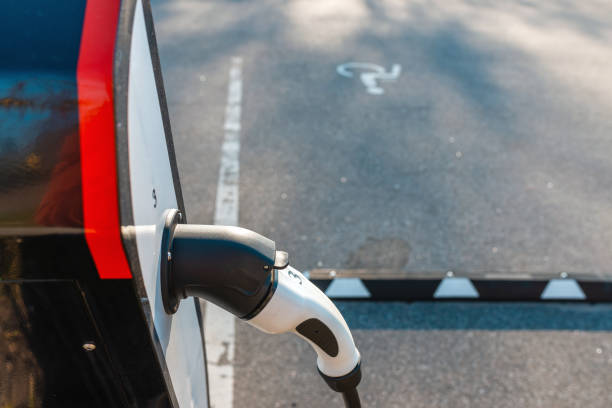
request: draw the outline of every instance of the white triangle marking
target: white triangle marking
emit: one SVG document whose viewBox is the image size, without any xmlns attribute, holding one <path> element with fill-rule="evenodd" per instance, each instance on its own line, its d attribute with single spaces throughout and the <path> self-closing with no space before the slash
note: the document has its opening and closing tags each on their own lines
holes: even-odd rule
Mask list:
<svg viewBox="0 0 612 408">
<path fill-rule="evenodd" d="M 480 296 L 472 283 L 468 278 L 452 277 L 444 278 L 437 288 L 434 294 L 434 298 L 477 298 Z"/>
<path fill-rule="evenodd" d="M 553 279 L 549 281 L 541 295 L 541 299 L 562 299 L 583 300 L 587 298 L 575 279 Z"/>
<path fill-rule="evenodd" d="M 372 296 L 363 283 L 360 278 L 335 278 L 326 290 L 325 293 L 329 298 L 368 298 Z"/>
</svg>

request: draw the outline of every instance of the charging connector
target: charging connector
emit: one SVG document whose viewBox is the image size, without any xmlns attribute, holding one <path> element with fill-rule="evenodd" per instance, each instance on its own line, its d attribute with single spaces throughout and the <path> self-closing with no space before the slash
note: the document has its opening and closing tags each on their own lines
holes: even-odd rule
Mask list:
<svg viewBox="0 0 612 408">
<path fill-rule="evenodd" d="M 331 300 L 301 273 L 289 265 L 287 252 L 277 251 L 274 242 L 250 230 L 236 227 L 180 224 L 181 216 L 177 210 L 169 210 L 166 215 L 162 239 L 162 253 L 160 271 L 162 298 L 165 310 L 169 315 L 177 312 L 181 300 L 192 295 L 210 301 L 261 330 L 268 333 L 293 332 L 311 345 L 317 354 L 318 371 L 326 382 L 334 391 L 341 392 L 347 408 L 359 408 L 360 404 L 356 388 L 361 378 L 361 359 L 348 326 L 340 313 Z"/>
</svg>

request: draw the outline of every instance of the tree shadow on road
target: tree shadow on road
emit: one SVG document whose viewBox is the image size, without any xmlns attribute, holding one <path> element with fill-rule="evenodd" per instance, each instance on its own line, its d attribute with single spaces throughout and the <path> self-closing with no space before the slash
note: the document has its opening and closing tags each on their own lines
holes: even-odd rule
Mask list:
<svg viewBox="0 0 612 408">
<path fill-rule="evenodd" d="M 505 330 L 588 331 L 612 331 L 612 305 L 604 304 L 534 303 L 451 302 L 417 302 L 411 303 L 389 302 L 335 302 L 352 329 L 375 330 Z"/>
</svg>

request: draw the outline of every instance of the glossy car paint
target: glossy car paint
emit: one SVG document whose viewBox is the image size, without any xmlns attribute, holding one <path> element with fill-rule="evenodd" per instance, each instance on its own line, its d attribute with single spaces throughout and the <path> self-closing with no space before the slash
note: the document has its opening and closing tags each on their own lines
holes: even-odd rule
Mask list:
<svg viewBox="0 0 612 408">
<path fill-rule="evenodd" d="M 138 260 L 136 243 L 129 231 L 134 224 L 129 175 L 126 127 L 131 33 L 136 2 L 92 0 L 60 3 L 41 1 L 4 3 L 0 20 L 0 33 L 6 41 L 0 42 L 0 368 L 0 406 L 178 406 L 162 347 L 152 320 Z M 143 7 L 161 111 L 177 205 L 183 209 L 148 2 Z M 98 34 L 87 40 L 88 24 L 100 25 L 101 8 L 114 7 L 109 16 L 118 19 L 113 24 L 101 24 L 108 31 L 105 42 L 97 42 Z M 87 145 L 91 138 L 105 138 L 106 147 L 98 148 Z M 106 259 L 123 252 L 124 260 Z M 110 247 L 105 235 L 110 232 L 114 237 Z M 130 269 L 116 269 L 112 266 L 123 263 Z M 88 10 L 97 10 L 93 18 L 87 19 Z M 97 217 L 107 217 L 101 223 L 91 222 Z M 89 46 L 94 47 L 87 60 Z"/>
</svg>

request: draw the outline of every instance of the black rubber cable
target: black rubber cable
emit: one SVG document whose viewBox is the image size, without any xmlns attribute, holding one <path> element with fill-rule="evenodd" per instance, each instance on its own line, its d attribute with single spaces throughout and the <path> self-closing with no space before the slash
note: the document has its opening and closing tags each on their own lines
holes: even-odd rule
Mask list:
<svg viewBox="0 0 612 408">
<path fill-rule="evenodd" d="M 356 388 L 352 388 L 347 391 L 343 392 L 342 393 L 346 408 L 361 408 L 361 405 L 359 396 Z"/>
</svg>

